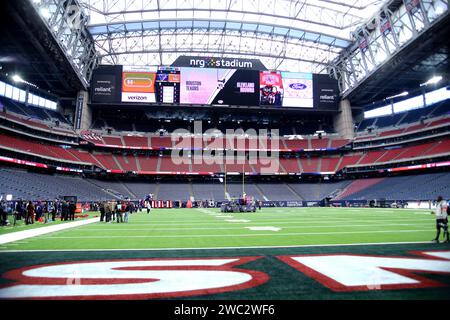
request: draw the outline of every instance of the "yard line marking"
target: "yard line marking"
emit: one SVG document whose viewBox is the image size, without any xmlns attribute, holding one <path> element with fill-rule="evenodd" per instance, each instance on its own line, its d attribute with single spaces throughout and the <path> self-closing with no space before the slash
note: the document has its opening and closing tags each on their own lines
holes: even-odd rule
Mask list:
<svg viewBox="0 0 450 320">
<path fill-rule="evenodd" d="M 272 224 L 280 224 L 305 223 L 323 223 L 328 224 L 355 222 L 361 223 L 374 222 L 387 222 L 391 221 L 393 222 L 406 220 L 404 219 L 387 219 L 370 221 L 366 220 L 356 220 L 352 219 L 351 221 L 345 220 L 347 221 L 329 219 L 325 220 L 321 219 L 315 219 L 313 220 L 304 221 L 294 220 L 285 221 L 283 220 L 273 220 L 257 222 L 251 222 L 257 224 L 266 224 L 270 222 Z M 217 221 L 197 223 L 181 223 L 174 221 L 171 223 L 160 223 L 162 224 L 154 223 L 136 223 L 136 225 L 143 226 L 152 226 L 156 227 L 161 226 L 175 226 L 173 225 L 182 226 L 186 226 L 209 225 L 217 225 Z M 426 222 L 431 222 L 435 220 L 430 218 L 431 219 L 408 219 L 408 222 L 417 222 L 421 221 Z M 132 223 L 127 225 L 134 225 L 133 220 Z M 89 227 L 84 228 L 88 229 Z"/>
<path fill-rule="evenodd" d="M 153 232 L 158 231 L 172 231 L 195 230 L 241 230 L 241 227 L 199 227 L 197 228 L 156 228 L 158 229 L 150 228 L 122 228 L 118 229 L 108 228 L 103 229 L 99 228 L 93 229 L 89 228 L 85 228 L 77 230 L 77 232 L 87 232 L 110 231 L 124 232 L 145 231 L 149 231 Z M 330 228 L 353 227 L 375 227 L 372 225 L 364 224 L 348 225 L 350 224 L 342 225 L 326 225 L 328 226 L 320 225 L 303 225 L 292 223 L 291 222 L 291 226 L 283 227 L 284 229 L 307 228 Z M 376 227 L 391 226 L 420 226 L 425 224 L 419 223 L 405 223 L 403 224 L 377 224 Z M 254 224 L 254 222 L 251 223 Z"/>
<path fill-rule="evenodd" d="M 272 231 L 277 232 L 283 229 L 281 228 L 270 226 L 266 227 L 244 227 L 252 231 Z"/>
<path fill-rule="evenodd" d="M 428 241 L 417 241 L 415 242 L 388 242 L 370 243 L 326 244 L 295 245 L 275 246 L 250 246 L 228 247 L 211 247 L 189 248 L 140 248 L 118 249 L 105 248 L 99 249 L 43 249 L 29 250 L 31 249 L 23 250 L 1 250 L 0 253 L 16 253 L 39 252 L 83 252 L 87 251 L 91 252 L 106 251 L 121 251 L 119 252 L 128 251 L 175 251 L 198 250 L 226 250 L 249 249 L 273 249 L 294 248 L 317 247 L 328 247 L 351 246 L 369 246 L 392 245 L 427 244 L 431 243 Z"/>
<path fill-rule="evenodd" d="M 45 227 L 37 228 L 11 233 L 0 235 L 0 244 L 4 244 L 17 241 L 42 235 L 54 232 L 63 230 L 77 227 L 89 224 L 98 222 L 100 220 L 97 218 L 88 219 L 80 221 L 72 222 L 61 224 Z"/>
<path fill-rule="evenodd" d="M 246 223 L 250 222 L 250 220 L 240 219 L 229 219 L 231 220 L 226 220 L 224 221 L 235 223 Z"/>
<path fill-rule="evenodd" d="M 363 231 L 356 231 L 348 232 L 350 231 L 338 232 L 313 232 L 301 233 L 263 234 L 233 234 L 219 235 L 215 234 L 203 235 L 147 235 L 138 236 L 136 235 L 124 236 L 79 236 L 51 236 L 40 238 L 43 239 L 91 239 L 114 238 L 194 238 L 217 237 L 244 237 L 267 236 L 273 236 L 314 235 L 321 235 L 344 234 L 362 234 L 385 233 L 404 233 L 427 232 L 434 231 L 434 228 L 428 228 L 430 229 L 408 230 L 385 230 Z"/>
</svg>

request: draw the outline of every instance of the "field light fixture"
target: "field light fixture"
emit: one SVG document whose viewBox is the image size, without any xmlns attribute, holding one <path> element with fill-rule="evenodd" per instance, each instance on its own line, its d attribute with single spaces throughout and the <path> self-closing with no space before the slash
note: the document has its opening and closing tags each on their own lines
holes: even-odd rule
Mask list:
<svg viewBox="0 0 450 320">
<path fill-rule="evenodd" d="M 25 81 L 18 75 L 16 74 L 12 76 L 12 80 L 15 82 L 22 83 Z"/>
<path fill-rule="evenodd" d="M 434 84 L 436 84 L 442 80 L 442 76 L 434 76 L 431 78 L 426 82 L 419 85 L 422 86 L 420 87 Z"/>
<path fill-rule="evenodd" d="M 39 88 L 39 87 L 23 79 L 20 75 L 16 74 L 15 74 L 11 76 L 12 80 L 17 83 L 25 83 L 27 85 L 31 86 L 35 88 Z"/>
<path fill-rule="evenodd" d="M 385 98 L 385 100 L 389 100 L 400 97 L 406 96 L 410 93 L 407 91 L 405 91 L 401 93 L 396 95 Z"/>
</svg>

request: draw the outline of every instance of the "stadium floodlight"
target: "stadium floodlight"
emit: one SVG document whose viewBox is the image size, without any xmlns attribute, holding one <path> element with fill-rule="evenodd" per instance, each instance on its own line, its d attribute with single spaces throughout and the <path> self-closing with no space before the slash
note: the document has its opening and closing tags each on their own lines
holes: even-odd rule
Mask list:
<svg viewBox="0 0 450 320">
<path fill-rule="evenodd" d="M 41 8 L 40 11 L 41 16 L 46 19 L 49 19 L 51 16 L 50 12 L 48 8 Z"/>
<path fill-rule="evenodd" d="M 16 74 L 12 76 L 12 80 L 15 82 L 21 83 L 26 82 L 18 75 Z"/>
<path fill-rule="evenodd" d="M 406 96 L 410 93 L 407 91 L 405 91 L 401 93 L 396 95 L 385 98 L 385 100 L 389 100 L 400 97 Z"/>
<path fill-rule="evenodd" d="M 439 83 L 442 79 L 442 76 L 432 76 L 434 77 L 430 78 L 427 82 L 423 83 L 419 86 L 422 86 L 420 87 L 425 86 Z"/>
<path fill-rule="evenodd" d="M 39 87 L 25 80 L 20 76 L 16 74 L 13 74 L 15 75 L 11 75 L 13 76 L 11 77 L 14 82 L 19 83 L 25 83 L 25 84 L 36 88 L 40 88 Z"/>
</svg>

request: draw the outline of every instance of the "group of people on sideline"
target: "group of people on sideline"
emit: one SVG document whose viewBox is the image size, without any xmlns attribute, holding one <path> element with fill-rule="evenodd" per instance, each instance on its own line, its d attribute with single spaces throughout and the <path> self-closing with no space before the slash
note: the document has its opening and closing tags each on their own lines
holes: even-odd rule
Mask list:
<svg viewBox="0 0 450 320">
<path fill-rule="evenodd" d="M 12 202 L 1 201 L 0 206 L 0 213 L 1 225 L 7 225 L 10 223 L 7 219 L 8 215 L 13 215 L 16 220 L 23 220 L 25 224 L 33 224 L 36 222 L 48 223 L 54 221 L 59 218 L 62 221 L 71 221 L 75 220 L 76 204 L 72 201 L 59 200 L 49 201 L 26 201 L 19 199 L 19 200 Z"/>
<path fill-rule="evenodd" d="M 138 208 L 133 202 L 129 201 L 112 200 L 108 201 L 101 202 L 99 206 L 100 216 L 100 221 L 103 222 L 110 223 L 115 221 L 118 223 L 128 223 L 129 215 L 137 211 Z"/>
</svg>

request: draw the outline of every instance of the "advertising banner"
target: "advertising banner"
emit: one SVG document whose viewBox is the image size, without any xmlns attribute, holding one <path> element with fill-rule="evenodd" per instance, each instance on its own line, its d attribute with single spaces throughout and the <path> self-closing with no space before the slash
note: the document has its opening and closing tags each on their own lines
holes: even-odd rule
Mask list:
<svg viewBox="0 0 450 320">
<path fill-rule="evenodd" d="M 250 106 L 257 106 L 259 103 L 259 94 L 258 90 L 259 84 L 259 72 L 246 70 L 224 69 L 181 68 L 181 104 L 227 105 Z"/>
<path fill-rule="evenodd" d="M 282 77 L 284 92 L 283 107 L 314 108 L 313 91 L 313 75 L 310 73 L 300 73 L 282 72 Z"/>
<path fill-rule="evenodd" d="M 179 68 L 169 67 L 159 67 L 156 77 L 155 90 L 156 97 L 156 101 L 159 103 L 180 104 L 180 90 L 181 76 Z"/>
<path fill-rule="evenodd" d="M 337 80 L 336 80 L 325 74 L 314 74 L 313 77 L 314 86 L 313 90 L 314 94 L 314 108 L 321 110 L 334 111 L 338 109 L 339 99 L 339 89 Z"/>
<path fill-rule="evenodd" d="M 124 66 L 122 76 L 122 102 L 151 103 L 156 103 L 155 90 L 155 84 L 157 71 L 157 67 L 142 67 Z"/>
<path fill-rule="evenodd" d="M 116 103 L 120 101 L 122 72 L 122 66 L 99 66 L 94 72 L 92 77 L 91 86 L 91 101 L 95 103 Z"/>
<path fill-rule="evenodd" d="M 205 68 L 234 69 L 245 70 L 251 70 L 262 71 L 267 69 L 260 60 L 256 59 L 227 58 L 213 57 L 182 56 L 181 56 L 176 59 L 172 65 L 174 67 L 182 67 Z"/>
<path fill-rule="evenodd" d="M 273 72 L 265 71 L 260 73 L 260 106 L 277 106 L 282 107 L 283 96 L 284 94 L 282 77 L 280 72 Z"/>
</svg>

